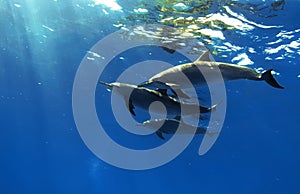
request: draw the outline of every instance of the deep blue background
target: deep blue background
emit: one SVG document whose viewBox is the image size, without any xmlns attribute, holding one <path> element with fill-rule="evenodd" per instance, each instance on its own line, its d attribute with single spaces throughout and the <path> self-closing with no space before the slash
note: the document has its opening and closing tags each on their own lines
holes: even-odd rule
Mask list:
<svg viewBox="0 0 300 194">
<path fill-rule="evenodd" d="M 116 168 L 103 162 L 91 153 L 79 136 L 72 116 L 72 87 L 77 68 L 88 50 L 99 40 L 117 29 L 112 24 L 126 14 L 126 5 L 134 6 L 121 0 L 119 4 L 123 6 L 124 12 L 110 11 L 106 16 L 99 6 L 91 7 L 87 6 L 92 1 L 12 1 L 0 0 L 0 115 L 1 128 L 0 133 L 0 193 L 138 193 L 287 193 L 296 194 L 300 192 L 299 182 L 300 178 L 300 151 L 299 112 L 300 108 L 299 97 L 300 72 L 299 61 L 300 48 L 292 49 L 294 53 L 288 54 L 284 49 L 272 55 L 273 60 L 265 60 L 268 54 L 263 52 L 267 43 L 281 39 L 275 36 L 281 31 L 293 31 L 300 28 L 298 9 L 300 5 L 299 1 L 287 1 L 284 10 L 276 11 L 277 16 L 268 18 L 259 17 L 238 7 L 233 8 L 235 12 L 242 13 L 250 20 L 267 25 L 282 25 L 282 28 L 262 29 L 257 27 L 247 35 L 240 36 L 233 31 L 224 32 L 227 41 L 244 48 L 252 47 L 258 52 L 254 54 L 246 53 L 254 63 L 253 67 L 273 68 L 281 74 L 275 78 L 286 88 L 282 90 L 275 89 L 262 82 L 238 81 L 226 84 L 228 94 L 227 114 L 222 133 L 214 146 L 206 155 L 199 157 L 197 151 L 202 137 L 196 137 L 187 149 L 173 161 L 159 168 L 143 171 L 130 171 Z M 143 59 L 143 49 L 138 51 L 132 56 L 128 55 L 123 63 L 127 66 L 132 65 L 137 57 Z M 154 58 L 166 58 L 172 63 L 179 63 L 168 53 L 152 51 Z M 286 45 L 294 40 L 299 42 L 300 32 L 294 32 L 292 39 L 284 38 L 275 46 Z M 228 58 L 215 55 L 215 59 L 229 62 L 236 52 L 227 52 Z M 160 142 L 154 135 L 147 137 L 139 137 L 149 141 Z M 284 56 L 283 60 L 274 60 L 278 56 Z M 105 100 L 109 95 L 97 95 Z M 112 121 L 112 128 L 118 129 L 117 125 Z M 49 30 L 41 25 L 52 27 L 54 31 Z M 124 68 L 114 64 L 117 70 Z M 207 45 L 213 50 L 213 45 Z M 14 3 L 22 5 L 17 7 Z"/>
</svg>

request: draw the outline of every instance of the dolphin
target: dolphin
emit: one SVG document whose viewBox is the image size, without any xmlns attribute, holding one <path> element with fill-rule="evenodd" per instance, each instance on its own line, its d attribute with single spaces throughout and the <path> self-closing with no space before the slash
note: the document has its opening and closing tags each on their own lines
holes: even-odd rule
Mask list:
<svg viewBox="0 0 300 194">
<path fill-rule="evenodd" d="M 184 129 L 179 132 L 176 133 L 179 134 L 204 134 L 213 135 L 219 133 L 217 132 L 212 132 L 203 127 L 195 126 L 188 124 L 185 122 L 180 120 L 181 116 L 177 116 L 172 119 L 156 119 L 144 121 L 143 123 L 137 124 L 137 126 L 143 126 L 152 129 L 157 130 L 156 133 L 158 137 L 164 140 L 163 133 L 166 134 L 175 134 L 179 125 Z M 156 129 L 160 126 L 162 126 L 158 129 Z"/>
<path fill-rule="evenodd" d="M 151 103 L 158 101 L 163 103 L 166 108 L 168 115 L 177 116 L 182 114 L 184 115 L 193 115 L 196 113 L 209 113 L 215 109 L 216 105 L 209 107 L 205 107 L 195 103 L 182 102 L 166 94 L 160 92 L 160 90 L 153 90 L 143 87 L 139 87 L 135 85 L 117 82 L 109 83 L 99 82 L 99 84 L 103 85 L 110 89 L 118 94 L 123 97 L 127 107 L 132 115 L 136 115 L 135 111 L 134 113 L 135 106 L 142 108 L 140 109 L 148 110 Z M 161 113 L 161 108 L 155 106 L 153 110 L 156 113 Z M 181 112 L 182 109 L 182 113 Z"/>
<path fill-rule="evenodd" d="M 157 74 L 152 77 L 147 81 L 139 85 L 141 87 L 154 87 L 162 89 L 170 89 L 179 96 L 187 98 L 189 97 L 179 89 L 184 89 L 193 86 L 201 87 L 207 85 L 205 79 L 203 75 L 206 77 L 210 76 L 210 81 L 211 79 L 213 84 L 223 80 L 216 77 L 219 74 L 215 73 L 219 70 L 221 73 L 224 81 L 228 81 L 242 79 L 252 80 L 259 81 L 264 81 L 273 87 L 284 89 L 275 79 L 272 74 L 272 69 L 268 70 L 261 74 L 254 69 L 248 67 L 231 64 L 227 63 L 219 62 L 212 61 L 210 57 L 210 52 L 206 51 L 195 61 L 191 63 L 182 64 L 177 66 L 172 67 L 161 72 Z M 182 75 L 183 72 L 190 80 L 192 84 L 186 82 Z"/>
</svg>

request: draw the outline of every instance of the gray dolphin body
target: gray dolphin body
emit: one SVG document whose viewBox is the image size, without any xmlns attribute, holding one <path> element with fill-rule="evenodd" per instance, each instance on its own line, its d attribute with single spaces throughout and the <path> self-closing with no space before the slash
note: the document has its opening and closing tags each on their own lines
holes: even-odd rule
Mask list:
<svg viewBox="0 0 300 194">
<path fill-rule="evenodd" d="M 276 82 L 272 74 L 272 69 L 269 70 L 261 74 L 255 70 L 244 66 L 240 66 L 232 64 L 211 61 L 209 51 L 206 51 L 203 55 L 198 58 L 195 62 L 191 63 L 184 64 L 172 67 L 155 75 L 143 84 L 139 85 L 144 87 L 151 86 L 158 88 L 165 89 L 170 89 L 170 87 L 177 92 L 177 91 L 181 93 L 180 89 L 191 87 L 191 83 L 187 83 L 186 78 L 183 78 L 182 73 L 184 73 L 187 78 L 189 78 L 193 86 L 201 87 L 206 85 L 206 81 L 204 77 L 209 77 L 210 83 L 217 83 L 224 80 L 225 81 L 243 79 L 259 81 L 266 81 L 270 85 L 276 88 L 284 88 Z M 219 78 L 218 70 L 221 73 L 223 80 Z"/>
<path fill-rule="evenodd" d="M 148 110 L 151 103 L 158 101 L 164 104 L 165 107 L 169 116 L 177 116 L 182 114 L 185 115 L 193 115 L 196 113 L 207 113 L 212 111 L 216 106 L 210 107 L 199 106 L 199 104 L 193 103 L 188 103 L 182 102 L 165 94 L 163 94 L 157 90 L 151 90 L 143 87 L 139 87 L 135 85 L 122 83 L 118 82 L 111 83 L 99 82 L 99 84 L 103 85 L 111 89 L 123 97 L 127 107 L 132 115 L 136 115 L 134 111 L 135 106 L 142 108 L 140 109 Z M 153 111 L 157 113 L 161 113 L 161 107 L 154 107 Z"/>
<path fill-rule="evenodd" d="M 159 128 L 156 132 L 157 136 L 162 139 L 166 139 L 163 137 L 163 133 L 166 134 L 175 134 L 179 125 L 183 130 L 176 132 L 179 134 L 206 134 L 213 135 L 219 133 L 217 132 L 211 132 L 207 130 L 207 129 L 203 127 L 195 126 L 188 124 L 183 121 L 180 121 L 180 117 L 176 117 L 172 119 L 157 119 L 144 121 L 143 123 L 139 124 L 139 126 L 143 126 L 148 128 L 156 130 L 158 128 Z"/>
</svg>

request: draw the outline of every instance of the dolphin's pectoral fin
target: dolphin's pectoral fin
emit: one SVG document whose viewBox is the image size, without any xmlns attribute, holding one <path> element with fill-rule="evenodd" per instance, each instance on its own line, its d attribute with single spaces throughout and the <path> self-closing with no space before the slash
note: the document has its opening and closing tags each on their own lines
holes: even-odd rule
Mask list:
<svg viewBox="0 0 300 194">
<path fill-rule="evenodd" d="M 159 85 L 157 85 L 158 89 L 155 90 L 161 93 L 161 94 L 165 96 L 169 96 L 167 92 L 168 88 L 175 96 L 176 97 L 180 97 L 188 99 L 190 99 L 190 97 L 181 90 L 179 89 L 172 89 L 172 87 L 177 87 L 180 85 L 173 83 L 165 83 L 157 81 L 151 83 L 155 83 Z M 162 87 L 164 88 L 159 88 L 161 87 Z"/>
<path fill-rule="evenodd" d="M 210 55 L 210 51 L 209 50 L 205 52 L 195 61 L 209 61 L 207 62 L 212 61 Z"/>
<path fill-rule="evenodd" d="M 190 99 L 190 97 L 181 90 L 179 89 L 171 89 L 171 91 L 175 94 L 176 98 L 177 96 L 183 98 Z"/>
<path fill-rule="evenodd" d="M 134 111 L 135 108 L 133 104 L 131 99 L 128 100 L 128 101 L 125 99 L 124 99 L 126 103 L 126 105 L 128 109 L 132 115 L 136 116 L 135 112 Z"/>
<path fill-rule="evenodd" d="M 264 80 L 270 85 L 276 88 L 280 88 L 283 89 L 284 87 L 280 85 L 279 84 L 275 79 L 272 74 L 273 69 L 269 69 L 271 70 L 267 70 L 266 72 L 262 73 L 261 78 L 263 80 Z"/>
<path fill-rule="evenodd" d="M 162 139 L 165 140 L 165 138 L 163 136 L 161 131 L 156 131 L 157 136 Z"/>
</svg>

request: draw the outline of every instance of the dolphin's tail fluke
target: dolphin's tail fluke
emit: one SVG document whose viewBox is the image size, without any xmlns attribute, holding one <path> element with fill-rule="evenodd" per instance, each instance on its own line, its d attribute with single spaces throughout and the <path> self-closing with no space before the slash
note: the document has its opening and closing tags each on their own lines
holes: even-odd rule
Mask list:
<svg viewBox="0 0 300 194">
<path fill-rule="evenodd" d="M 275 79 L 272 74 L 273 69 L 269 69 L 271 70 L 267 70 L 266 72 L 262 73 L 261 78 L 263 80 L 264 80 L 270 85 L 276 88 L 280 88 L 283 89 L 284 87 L 280 85 L 279 84 Z"/>
</svg>

